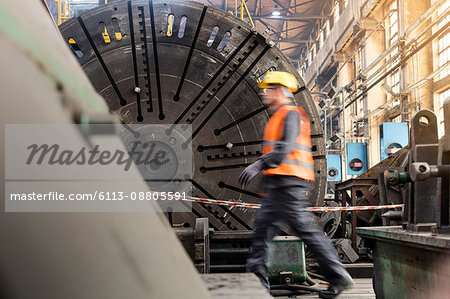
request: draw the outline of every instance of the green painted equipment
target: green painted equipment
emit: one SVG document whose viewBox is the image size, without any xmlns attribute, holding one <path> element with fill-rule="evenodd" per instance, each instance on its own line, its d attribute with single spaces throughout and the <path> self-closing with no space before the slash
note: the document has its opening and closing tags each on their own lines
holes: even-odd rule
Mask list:
<svg viewBox="0 0 450 299">
<path fill-rule="evenodd" d="M 306 281 L 306 271 L 305 254 L 304 243 L 298 238 L 294 236 L 278 236 L 273 239 L 273 249 L 270 255 L 271 266 L 269 268 L 269 279 L 276 284 L 285 284 L 302 283 Z"/>
</svg>

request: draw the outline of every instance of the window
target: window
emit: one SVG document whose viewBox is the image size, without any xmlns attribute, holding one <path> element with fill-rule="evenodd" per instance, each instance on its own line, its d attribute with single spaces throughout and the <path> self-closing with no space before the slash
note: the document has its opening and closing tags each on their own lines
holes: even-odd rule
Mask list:
<svg viewBox="0 0 450 299">
<path fill-rule="evenodd" d="M 450 59 L 450 46 L 449 48 L 450 40 L 450 32 L 441 37 L 438 41 L 438 59 L 439 63 L 438 64 L 439 68 L 442 68 Z M 438 16 L 443 15 L 450 6 L 450 2 L 446 1 L 438 10 Z M 438 25 L 438 30 L 442 28 L 448 24 L 450 20 L 450 15 L 447 15 Z M 445 78 L 449 73 L 448 67 L 441 71 L 439 80 Z"/>
<path fill-rule="evenodd" d="M 398 115 L 398 116 L 391 118 L 391 122 L 395 123 L 399 123 L 402 122 L 401 115 Z"/>
<path fill-rule="evenodd" d="M 365 114 L 365 108 L 364 103 L 365 105 L 364 101 L 365 103 L 365 97 L 361 97 L 359 101 L 359 116 L 364 116 Z"/>
<path fill-rule="evenodd" d="M 323 30 L 321 30 L 319 36 L 319 48 L 322 48 L 324 40 Z"/>
<path fill-rule="evenodd" d="M 358 111 L 358 104 L 357 106 L 358 102 L 356 101 L 352 104 L 351 109 L 351 113 L 356 116 Z"/>
<path fill-rule="evenodd" d="M 358 73 L 361 73 L 364 68 L 364 64 L 363 49 L 364 47 L 361 45 L 358 50 Z"/>
<path fill-rule="evenodd" d="M 391 87 L 392 91 L 396 94 L 399 93 L 400 89 L 400 74 L 399 70 L 396 70 L 391 76 Z"/>
<path fill-rule="evenodd" d="M 444 109 L 443 104 L 444 106 L 444 102 L 449 96 L 450 98 L 450 89 L 448 89 L 443 92 L 439 94 L 439 114 L 438 118 L 439 122 L 439 128 L 438 126 L 439 135 L 440 137 L 444 136 L 445 132 L 444 127 Z"/>
<path fill-rule="evenodd" d="M 400 71 L 397 69 L 391 76 L 391 89 L 394 94 L 398 94 L 400 90 Z M 392 102 L 392 107 L 394 107 L 400 105 L 400 99 L 398 98 Z"/>
<path fill-rule="evenodd" d="M 334 23 L 336 24 L 339 18 L 340 12 L 339 5 L 339 1 L 335 1 L 334 3 L 335 7 L 334 16 Z"/>
<path fill-rule="evenodd" d="M 396 0 L 392 2 L 392 3 L 389 7 L 390 11 L 394 10 L 396 11 L 390 12 L 389 23 L 389 42 L 388 46 L 390 46 L 394 44 L 394 43 L 398 41 L 398 30 L 399 26 L 398 21 L 398 9 L 397 0 Z M 398 53 L 398 48 L 396 47 L 391 54 L 391 56 L 393 56 Z"/>
<path fill-rule="evenodd" d="M 329 36 L 330 31 L 330 27 L 329 20 L 326 21 L 325 32 L 325 38 Z"/>
<path fill-rule="evenodd" d="M 395 44 L 399 38 L 398 33 L 399 35 L 398 10 L 398 4 L 397 0 L 394 0 L 389 7 L 390 13 L 389 19 L 388 34 L 389 37 L 388 42 L 389 42 L 388 46 Z M 400 92 L 400 69 L 396 69 L 390 76 L 390 84 L 392 91 L 396 94 Z M 392 51 L 390 55 L 395 56 L 398 52 L 398 47 L 395 47 Z M 393 106 L 399 105 L 400 101 L 394 101 Z M 396 60 L 392 63 L 394 64 L 398 61 Z"/>
<path fill-rule="evenodd" d="M 343 3 L 343 7 L 346 8 L 348 4 L 348 0 L 344 0 Z"/>
</svg>

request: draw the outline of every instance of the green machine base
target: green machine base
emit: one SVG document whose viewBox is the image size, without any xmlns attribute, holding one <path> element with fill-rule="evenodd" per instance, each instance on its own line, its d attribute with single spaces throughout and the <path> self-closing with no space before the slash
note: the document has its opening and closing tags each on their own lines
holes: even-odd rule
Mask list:
<svg viewBox="0 0 450 299">
<path fill-rule="evenodd" d="M 298 237 L 290 236 L 278 236 L 273 239 L 273 249 L 270 254 L 270 260 L 271 264 L 269 268 L 269 278 L 272 284 L 284 284 L 303 283 L 306 279 L 306 272 L 305 253 L 304 244 Z"/>
</svg>

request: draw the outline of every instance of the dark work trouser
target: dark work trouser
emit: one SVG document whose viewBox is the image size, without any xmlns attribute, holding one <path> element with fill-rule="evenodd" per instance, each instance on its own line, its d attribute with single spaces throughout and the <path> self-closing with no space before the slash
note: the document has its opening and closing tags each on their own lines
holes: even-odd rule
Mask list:
<svg viewBox="0 0 450 299">
<path fill-rule="evenodd" d="M 335 250 L 330 240 L 326 238 L 322 230 L 312 224 L 312 213 L 304 210 L 310 206 L 308 199 L 308 189 L 301 186 L 293 186 L 274 189 L 275 188 L 267 189 L 268 193 L 262 200 L 262 207 L 257 213 L 255 221 L 255 233 L 248 259 L 247 260 L 247 271 L 255 273 L 261 281 L 264 286 L 269 289 L 268 273 L 269 259 L 269 249 L 273 238 L 277 233 L 280 226 L 283 222 L 291 227 L 295 233 L 309 248 L 313 252 L 322 272 L 328 281 L 333 285 L 341 283 L 346 271 L 339 259 Z"/>
</svg>

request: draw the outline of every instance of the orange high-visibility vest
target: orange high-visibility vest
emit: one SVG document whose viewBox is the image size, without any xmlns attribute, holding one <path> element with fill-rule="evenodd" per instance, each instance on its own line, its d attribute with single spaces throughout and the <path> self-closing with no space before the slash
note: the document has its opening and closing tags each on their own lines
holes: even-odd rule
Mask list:
<svg viewBox="0 0 450 299">
<path fill-rule="evenodd" d="M 313 156 L 311 151 L 310 124 L 309 118 L 304 110 L 299 107 L 288 105 L 284 105 L 275 112 L 269 120 L 264 132 L 263 155 L 264 155 L 274 150 L 274 146 L 277 141 L 280 141 L 283 135 L 284 121 L 289 111 L 297 111 L 300 119 L 300 131 L 293 149 L 283 160 L 278 167 L 263 171 L 263 174 L 268 175 L 282 175 L 295 176 L 310 181 L 315 181 Z"/>
</svg>

